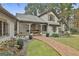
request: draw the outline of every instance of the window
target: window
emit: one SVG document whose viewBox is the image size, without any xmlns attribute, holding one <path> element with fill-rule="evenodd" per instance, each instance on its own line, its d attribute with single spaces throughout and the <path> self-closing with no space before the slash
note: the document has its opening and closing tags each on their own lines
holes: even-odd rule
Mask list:
<svg viewBox="0 0 79 59">
<path fill-rule="evenodd" d="M 53 26 L 53 32 L 56 32 L 56 26 Z"/>
<path fill-rule="evenodd" d="M 47 26 L 45 25 L 42 26 L 43 30 L 43 31 L 47 31 Z"/>
<path fill-rule="evenodd" d="M 49 15 L 49 21 L 55 21 L 54 18 L 54 16 L 53 15 Z"/>
<path fill-rule="evenodd" d="M 0 21 L 0 36 L 2 36 L 2 21 Z"/>
<path fill-rule="evenodd" d="M 8 35 L 8 23 L 0 21 L 0 36 L 2 36 L 2 35 Z M 2 26 L 3 23 L 3 26 Z M 2 30 L 3 29 L 3 30 Z M 3 31 L 3 32 L 2 32 Z"/>
<path fill-rule="evenodd" d="M 8 35 L 8 23 L 4 22 L 3 23 L 3 27 L 4 25 L 3 31 L 3 35 Z"/>
</svg>

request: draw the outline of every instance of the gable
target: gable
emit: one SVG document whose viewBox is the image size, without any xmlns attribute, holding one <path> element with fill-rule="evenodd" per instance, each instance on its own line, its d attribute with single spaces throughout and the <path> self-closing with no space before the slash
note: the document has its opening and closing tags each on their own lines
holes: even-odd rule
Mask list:
<svg viewBox="0 0 79 59">
<path fill-rule="evenodd" d="M 38 16 L 46 21 L 49 21 L 50 17 L 51 14 L 52 18 L 55 18 L 51 21 L 55 21 L 58 20 L 58 16 L 57 18 L 56 15 L 51 11 L 49 12 L 44 14 L 40 16 Z"/>
<path fill-rule="evenodd" d="M 54 9 L 53 10 L 49 10 L 42 13 L 37 17 L 40 17 L 46 14 L 52 12 L 59 20 L 59 17 L 57 13 L 56 13 Z"/>
<path fill-rule="evenodd" d="M 58 20 L 58 17 L 52 12 L 51 12 L 48 14 L 53 16 L 55 20 Z"/>
</svg>

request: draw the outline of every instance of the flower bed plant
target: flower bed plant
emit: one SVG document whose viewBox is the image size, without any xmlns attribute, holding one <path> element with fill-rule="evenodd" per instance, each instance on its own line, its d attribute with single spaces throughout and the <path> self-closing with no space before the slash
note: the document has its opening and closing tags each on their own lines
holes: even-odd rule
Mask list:
<svg viewBox="0 0 79 59">
<path fill-rule="evenodd" d="M 59 34 L 55 33 L 54 32 L 51 36 L 55 37 L 59 37 Z"/>
<path fill-rule="evenodd" d="M 11 39 L 13 40 L 9 40 L 3 41 L 0 43 L 0 56 L 1 56 L 4 55 L 2 56 L 14 55 L 14 52 L 16 54 L 18 49 L 17 49 L 16 45 L 17 47 L 17 40 Z"/>
<path fill-rule="evenodd" d="M 0 51 L 0 56 L 13 56 L 15 54 L 13 52 L 9 51 Z"/>
</svg>

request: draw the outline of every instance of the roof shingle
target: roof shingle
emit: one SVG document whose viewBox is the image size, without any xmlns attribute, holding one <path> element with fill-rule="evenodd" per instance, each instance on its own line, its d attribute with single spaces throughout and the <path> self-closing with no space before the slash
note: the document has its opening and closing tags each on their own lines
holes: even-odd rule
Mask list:
<svg viewBox="0 0 79 59">
<path fill-rule="evenodd" d="M 45 23 L 47 22 L 42 19 L 38 17 L 33 15 L 21 14 L 16 14 L 16 17 L 20 20 L 18 21 L 23 21 L 32 22 Z"/>
</svg>

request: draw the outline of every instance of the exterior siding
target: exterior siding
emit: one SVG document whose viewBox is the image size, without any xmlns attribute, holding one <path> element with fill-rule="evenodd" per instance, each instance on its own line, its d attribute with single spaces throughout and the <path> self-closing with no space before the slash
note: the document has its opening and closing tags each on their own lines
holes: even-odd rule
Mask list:
<svg viewBox="0 0 79 59">
<path fill-rule="evenodd" d="M 20 25 L 19 28 L 19 30 L 20 28 L 19 33 L 28 34 L 26 33 L 27 31 L 28 29 L 29 31 L 29 26 L 28 25 L 24 23 L 25 24 L 21 23 L 18 25 Z"/>
<path fill-rule="evenodd" d="M 6 15 L 0 12 L 0 20 L 4 22 L 7 22 L 8 24 L 8 32 L 9 36 L 14 36 L 15 32 L 14 29 L 14 25 L 16 21 L 14 20 L 16 19 L 13 19 Z"/>
<path fill-rule="evenodd" d="M 55 23 L 58 23 L 58 19 L 54 13 L 50 12 L 50 15 L 51 13 L 54 17 L 55 21 Z"/>
<path fill-rule="evenodd" d="M 51 26 L 48 26 L 47 28 L 47 32 L 51 34 L 49 35 L 52 35 L 53 31 Z"/>
<path fill-rule="evenodd" d="M 48 21 L 48 14 L 46 14 L 40 17 L 41 18 L 46 21 Z"/>
<path fill-rule="evenodd" d="M 40 17 L 41 18 L 49 23 L 53 22 L 54 21 L 49 21 L 49 15 L 52 14 L 53 15 L 55 20 L 54 23 L 58 23 L 58 18 L 54 15 L 55 14 L 51 12 L 49 13 L 48 13 Z"/>
</svg>

